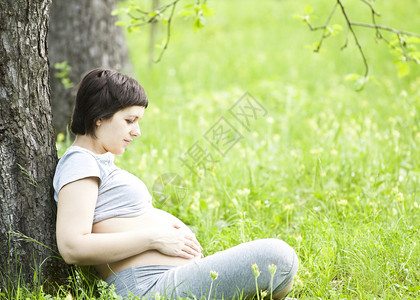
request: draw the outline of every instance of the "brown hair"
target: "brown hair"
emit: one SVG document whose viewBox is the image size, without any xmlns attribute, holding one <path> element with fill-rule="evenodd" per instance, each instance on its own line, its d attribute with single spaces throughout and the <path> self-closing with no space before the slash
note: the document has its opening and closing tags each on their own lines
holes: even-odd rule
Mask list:
<svg viewBox="0 0 420 300">
<path fill-rule="evenodd" d="M 87 134 L 93 136 L 96 128 L 96 122 L 101 119 L 103 120 L 110 119 L 117 111 L 132 106 L 139 106 L 148 107 L 148 99 L 144 88 L 134 79 L 128 76 L 112 70 L 98 68 L 88 72 L 80 82 L 78 90 L 70 128 L 73 133 L 83 135 Z"/>
</svg>

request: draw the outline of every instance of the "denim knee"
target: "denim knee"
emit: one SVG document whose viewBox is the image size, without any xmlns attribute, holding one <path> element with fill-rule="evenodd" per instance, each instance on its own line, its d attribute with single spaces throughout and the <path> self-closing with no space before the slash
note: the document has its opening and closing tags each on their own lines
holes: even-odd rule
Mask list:
<svg viewBox="0 0 420 300">
<path fill-rule="evenodd" d="M 268 239 L 267 242 L 269 244 L 267 247 L 268 251 L 268 255 L 271 256 L 271 259 L 276 266 L 276 272 L 274 276 L 274 282 L 278 282 L 273 287 L 273 293 L 280 291 L 292 282 L 298 271 L 299 263 L 297 255 L 294 249 L 285 242 L 281 240 L 277 239 Z"/>
</svg>

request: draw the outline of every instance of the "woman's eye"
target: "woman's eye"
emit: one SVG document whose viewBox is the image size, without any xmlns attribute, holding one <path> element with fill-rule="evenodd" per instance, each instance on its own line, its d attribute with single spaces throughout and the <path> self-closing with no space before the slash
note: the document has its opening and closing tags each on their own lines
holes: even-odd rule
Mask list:
<svg viewBox="0 0 420 300">
<path fill-rule="evenodd" d="M 131 124 L 135 122 L 132 120 L 128 120 L 128 119 L 125 121 L 129 124 Z"/>
</svg>

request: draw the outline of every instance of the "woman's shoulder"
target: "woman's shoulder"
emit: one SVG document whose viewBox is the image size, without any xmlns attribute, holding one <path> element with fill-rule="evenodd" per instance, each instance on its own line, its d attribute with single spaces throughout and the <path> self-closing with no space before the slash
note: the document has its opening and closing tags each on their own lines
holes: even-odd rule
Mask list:
<svg viewBox="0 0 420 300">
<path fill-rule="evenodd" d="M 113 163 L 113 155 L 110 153 L 99 155 L 81 147 L 75 146 L 70 146 L 60 158 L 56 168 L 53 183 L 55 191 L 55 199 L 58 200 L 58 193 L 63 186 L 71 182 L 88 177 L 97 177 L 102 181 L 105 176 L 109 173 L 108 169 L 112 169 Z"/>
<path fill-rule="evenodd" d="M 102 177 L 109 173 L 109 170 L 113 168 L 114 164 L 113 165 L 114 158 L 111 153 L 107 153 L 99 155 L 92 152 L 87 149 L 77 146 L 70 146 L 66 151 L 60 158 L 56 168 L 55 174 L 55 178 L 68 177 L 82 176 L 88 174 L 96 176 L 102 179 Z"/>
<path fill-rule="evenodd" d="M 82 147 L 76 146 L 70 146 L 61 157 L 58 164 L 61 165 L 70 163 L 80 165 L 80 164 L 89 163 L 104 164 L 108 164 L 113 163 L 114 157 L 111 153 L 99 154 L 94 153 L 91 151 Z"/>
</svg>

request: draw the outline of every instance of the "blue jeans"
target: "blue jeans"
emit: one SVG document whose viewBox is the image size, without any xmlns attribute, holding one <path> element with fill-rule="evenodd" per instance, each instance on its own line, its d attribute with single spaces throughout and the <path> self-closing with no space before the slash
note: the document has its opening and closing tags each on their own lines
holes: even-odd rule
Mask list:
<svg viewBox="0 0 420 300">
<path fill-rule="evenodd" d="M 266 290 L 270 293 L 272 287 L 274 295 L 291 283 L 298 270 L 298 259 L 294 250 L 286 242 L 276 239 L 263 239 L 245 243 L 239 245 L 185 265 L 179 266 L 154 265 L 133 267 L 120 271 L 106 279 L 107 284 L 114 284 L 117 294 L 127 297 L 133 295 L 149 299 L 158 293 L 162 296 L 173 299 L 180 297 L 187 297 L 199 299 L 203 297 L 208 298 L 211 291 L 210 299 L 230 299 L 242 297 L 242 299 L 252 298 L 256 293 L 255 277 L 251 265 L 256 263 L 261 272 L 258 278 L 258 291 Z M 219 274 L 210 291 L 212 280 L 209 271 L 215 271 Z M 268 268 L 272 264 L 276 265 L 276 271 L 272 279 Z"/>
</svg>

